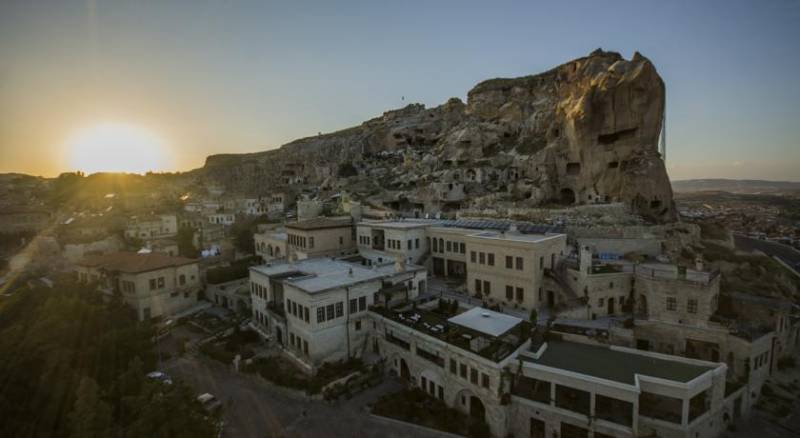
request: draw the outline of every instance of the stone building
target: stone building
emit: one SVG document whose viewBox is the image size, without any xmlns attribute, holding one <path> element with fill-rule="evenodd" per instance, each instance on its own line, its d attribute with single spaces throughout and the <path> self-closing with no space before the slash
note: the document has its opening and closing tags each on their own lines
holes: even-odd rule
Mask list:
<svg viewBox="0 0 800 438">
<path fill-rule="evenodd" d="M 339 218 L 321 217 L 312 219 L 290 223 L 285 225 L 287 236 L 287 252 L 289 257 L 295 260 L 323 256 L 338 256 L 350 254 L 356 251 L 355 231 L 351 218 Z"/>
<path fill-rule="evenodd" d="M 466 285 L 470 295 L 484 297 L 491 302 L 504 303 L 508 305 L 515 304 L 524 309 L 538 309 L 545 298 L 543 292 L 545 269 L 553 269 L 566 248 L 566 235 L 560 234 L 545 235 L 539 234 L 521 234 L 513 228 L 506 232 L 486 231 L 465 235 L 467 258 L 467 276 Z"/>
<path fill-rule="evenodd" d="M 256 255 L 260 256 L 264 262 L 268 262 L 276 260 L 283 260 L 288 256 L 287 233 L 283 230 L 268 230 L 261 233 L 254 233 L 254 244 Z"/>
<path fill-rule="evenodd" d="M 178 231 L 178 221 L 176 215 L 172 214 L 160 214 L 154 215 L 134 216 L 128 221 L 125 232 L 125 237 L 145 240 L 167 238 L 176 236 Z"/>
<path fill-rule="evenodd" d="M 360 356 L 367 348 L 367 308 L 378 302 L 391 301 L 396 294 L 406 300 L 415 298 L 426 281 L 426 270 L 419 266 L 394 263 L 366 267 L 355 263 L 323 257 L 318 257 L 291 262 L 281 262 L 252 267 L 250 271 L 250 282 L 255 328 L 264 336 L 272 339 L 280 345 L 302 366 L 309 372 L 313 372 L 325 362 L 335 361 Z"/>
<path fill-rule="evenodd" d="M 140 320 L 173 315 L 191 307 L 197 302 L 197 295 L 201 288 L 199 268 L 196 260 L 157 253 L 138 254 L 131 252 L 118 252 L 104 255 L 86 257 L 75 265 L 75 272 L 78 280 L 85 283 L 97 282 L 99 290 L 109 295 L 119 293 L 125 302 L 133 308 Z"/>
<path fill-rule="evenodd" d="M 514 361 L 517 353 L 529 345 L 530 324 L 518 318 L 477 307 L 451 318 L 421 307 L 393 310 L 378 306 L 369 313 L 374 322 L 372 333 L 377 342 L 377 351 L 386 361 L 392 372 L 453 408 L 486 421 L 494 437 L 508 436 L 509 409 L 502 402 L 503 395 L 508 393 L 510 383 L 505 375 L 505 368 Z"/>
<path fill-rule="evenodd" d="M 356 236 L 359 255 L 368 260 L 368 264 L 381 263 L 398 259 L 410 264 L 424 264 L 427 259 L 428 247 L 426 236 L 426 229 L 430 224 L 410 221 L 376 221 L 372 222 L 358 222 Z"/>
<path fill-rule="evenodd" d="M 735 394 L 726 393 L 726 365 L 618 347 L 599 346 L 553 339 L 519 353 L 519 361 L 512 361 L 509 368 L 515 377 L 509 411 L 509 428 L 515 436 L 548 437 L 590 437 L 600 438 L 649 436 L 670 437 L 717 437 L 734 418 Z"/>
</svg>

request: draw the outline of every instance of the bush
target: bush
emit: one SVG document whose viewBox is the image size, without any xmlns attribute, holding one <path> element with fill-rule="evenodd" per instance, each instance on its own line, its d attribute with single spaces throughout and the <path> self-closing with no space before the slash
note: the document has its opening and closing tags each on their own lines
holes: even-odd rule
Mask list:
<svg viewBox="0 0 800 438">
<path fill-rule="evenodd" d="M 793 368 L 796 366 L 796 362 L 794 357 L 790 356 L 786 356 L 779 359 L 778 358 L 777 364 L 777 368 L 780 370 L 788 369 L 789 368 Z"/>
</svg>

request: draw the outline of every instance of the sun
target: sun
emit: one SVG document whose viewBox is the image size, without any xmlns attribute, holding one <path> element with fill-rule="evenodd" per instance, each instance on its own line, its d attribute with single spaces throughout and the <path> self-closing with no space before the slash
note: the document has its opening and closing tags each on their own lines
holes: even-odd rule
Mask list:
<svg viewBox="0 0 800 438">
<path fill-rule="evenodd" d="M 66 150 L 71 168 L 87 173 L 104 172 L 115 172 L 144 173 L 148 171 L 154 171 L 165 170 L 168 164 L 164 143 L 157 135 L 146 129 L 122 123 L 101 123 L 83 129 L 74 133 L 66 143 Z"/>
</svg>

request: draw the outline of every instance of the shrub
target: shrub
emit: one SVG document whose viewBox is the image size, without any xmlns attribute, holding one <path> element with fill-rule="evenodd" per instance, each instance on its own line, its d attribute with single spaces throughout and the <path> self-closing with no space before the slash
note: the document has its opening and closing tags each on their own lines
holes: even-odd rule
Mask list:
<svg viewBox="0 0 800 438">
<path fill-rule="evenodd" d="M 795 368 L 796 364 L 795 358 L 791 356 L 786 356 L 788 357 L 783 357 L 778 360 L 777 363 L 777 369 L 782 370 L 790 368 Z"/>
</svg>

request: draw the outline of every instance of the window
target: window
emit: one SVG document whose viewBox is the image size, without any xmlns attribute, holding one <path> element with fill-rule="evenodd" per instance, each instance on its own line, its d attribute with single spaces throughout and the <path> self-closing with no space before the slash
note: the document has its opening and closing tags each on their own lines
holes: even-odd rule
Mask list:
<svg viewBox="0 0 800 438">
<path fill-rule="evenodd" d="M 507 285 L 506 288 L 506 297 L 507 301 L 511 301 L 513 298 L 513 287 L 509 285 Z"/>
<path fill-rule="evenodd" d="M 513 257 L 511 256 L 506 256 L 505 259 L 505 267 L 508 269 L 513 269 Z"/>
<path fill-rule="evenodd" d="M 307 323 L 309 323 L 310 320 L 309 315 L 309 309 L 310 308 L 306 307 L 304 309 L 304 321 Z"/>
<path fill-rule="evenodd" d="M 328 320 L 331 320 L 335 318 L 335 312 L 334 305 L 332 304 L 330 304 L 326 306 L 326 315 Z"/>
<path fill-rule="evenodd" d="M 667 297 L 666 300 L 666 304 L 667 310 L 672 311 L 676 311 L 677 309 L 677 299 L 674 297 Z"/>
<path fill-rule="evenodd" d="M 336 312 L 336 317 L 340 317 L 343 316 L 343 302 L 337 302 L 335 306 Z"/>
<path fill-rule="evenodd" d="M 313 237 L 309 237 L 309 248 L 314 248 L 314 237 L 312 236 Z"/>
<path fill-rule="evenodd" d="M 460 243 L 460 252 L 461 254 L 465 254 L 466 252 L 466 247 L 464 242 Z"/>
<path fill-rule="evenodd" d="M 460 366 L 459 371 L 460 369 L 460 375 L 461 377 L 466 379 L 467 377 L 467 368 L 466 364 L 461 363 Z"/>
<path fill-rule="evenodd" d="M 481 378 L 482 376 L 482 381 L 481 383 L 484 388 L 489 388 L 490 386 L 490 379 L 488 375 L 484 373 L 482 373 Z"/>
<path fill-rule="evenodd" d="M 523 258 L 521 257 L 516 257 L 516 269 L 519 270 L 523 270 Z"/>
<path fill-rule="evenodd" d="M 451 241 L 447 241 L 446 244 L 446 251 L 448 252 L 452 252 L 452 243 Z"/>
<path fill-rule="evenodd" d="M 357 312 L 358 311 L 357 306 L 357 299 L 353 298 L 354 299 L 350 299 L 349 308 L 349 313 L 352 314 Z"/>
<path fill-rule="evenodd" d="M 438 244 L 437 239 L 434 238 L 432 242 L 432 252 L 438 252 Z"/>
<path fill-rule="evenodd" d="M 476 261 L 476 253 L 475 251 L 471 251 L 470 254 L 470 261 L 473 263 L 477 262 Z"/>
<path fill-rule="evenodd" d="M 451 358 L 449 362 L 449 365 L 450 373 L 456 375 L 457 373 L 457 362 L 453 359 Z"/>
<path fill-rule="evenodd" d="M 359 297 L 358 300 L 359 311 L 363 311 L 366 310 L 366 296 L 361 296 L 363 297 Z"/>
<path fill-rule="evenodd" d="M 540 269 L 544 269 L 544 258 L 545 257 L 541 256 L 539 262 L 540 260 Z"/>
<path fill-rule="evenodd" d="M 524 297 L 524 289 L 520 287 L 517 287 L 516 290 L 516 297 L 517 301 L 523 301 Z"/>
<path fill-rule="evenodd" d="M 303 340 L 303 350 L 306 355 L 308 355 L 309 352 L 308 343 L 306 340 Z"/>
<path fill-rule="evenodd" d="M 361 324 L 362 324 L 360 320 L 356 321 L 355 322 L 355 331 L 360 331 L 361 329 Z"/>
<path fill-rule="evenodd" d="M 173 298 L 174 298 L 178 297 L 179 293 L 177 292 L 172 292 L 171 294 L 170 292 L 170 297 Z"/>
<path fill-rule="evenodd" d="M 480 294 L 482 291 L 482 284 L 481 280 L 477 279 L 475 279 L 475 290 L 476 294 Z"/>
<path fill-rule="evenodd" d="M 419 238 L 416 238 L 415 241 L 415 249 L 419 249 L 420 245 L 420 241 Z"/>
<path fill-rule="evenodd" d="M 164 277 L 159 277 L 158 280 L 158 288 L 163 288 L 165 285 L 165 281 Z"/>
<path fill-rule="evenodd" d="M 490 266 L 494 266 L 494 253 L 489 253 L 488 256 L 488 265 Z"/>
<path fill-rule="evenodd" d="M 317 323 L 321 323 L 325 321 L 325 308 L 321 306 L 322 307 L 317 307 Z"/>
<path fill-rule="evenodd" d="M 602 307 L 604 304 L 604 298 L 599 298 L 598 301 L 598 307 Z"/>
<path fill-rule="evenodd" d="M 479 252 L 479 263 L 481 264 L 485 264 L 485 253 L 483 252 Z"/>
<path fill-rule="evenodd" d="M 341 235 L 339 238 L 339 244 L 340 246 L 344 244 L 343 238 Z"/>
<path fill-rule="evenodd" d="M 184 274 L 181 274 L 179 277 L 179 285 L 185 285 L 186 281 L 186 278 Z"/>
<path fill-rule="evenodd" d="M 478 384 L 478 370 L 474 368 L 470 368 L 470 379 L 471 383 L 476 384 Z"/>
<path fill-rule="evenodd" d="M 689 299 L 687 305 L 687 309 L 688 313 L 697 313 L 697 310 L 698 304 L 696 299 Z"/>
<path fill-rule="evenodd" d="M 151 279 L 150 278 L 149 283 L 150 290 L 155 290 L 157 286 L 156 279 Z"/>
<path fill-rule="evenodd" d="M 491 283 L 488 281 L 484 281 L 483 284 L 483 293 L 486 295 L 490 295 L 491 293 Z"/>
</svg>

